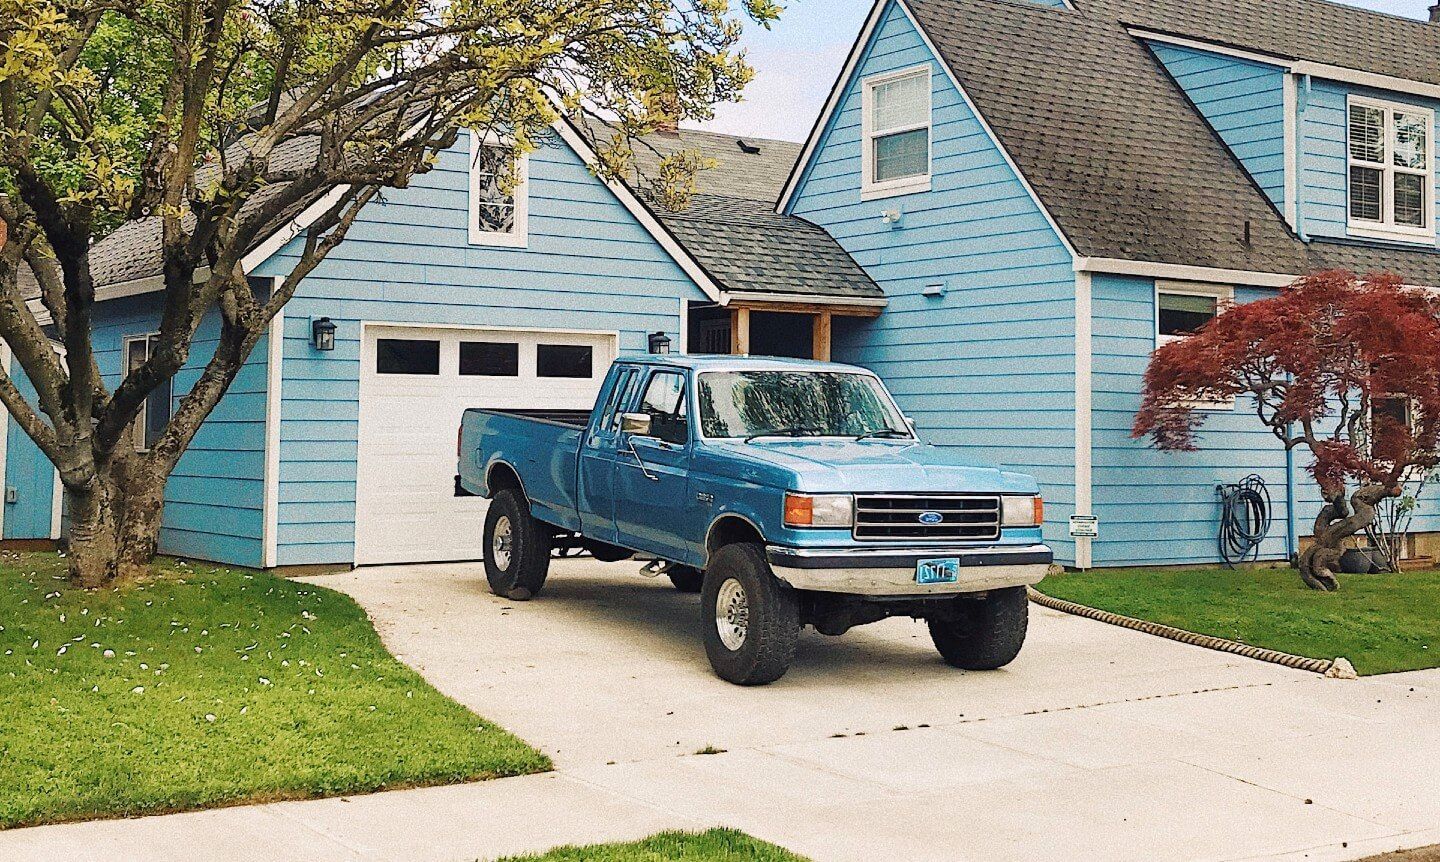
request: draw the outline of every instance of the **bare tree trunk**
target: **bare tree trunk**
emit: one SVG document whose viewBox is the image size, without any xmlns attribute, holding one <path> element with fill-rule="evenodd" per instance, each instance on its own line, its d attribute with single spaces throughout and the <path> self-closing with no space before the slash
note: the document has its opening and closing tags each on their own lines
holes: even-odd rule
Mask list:
<svg viewBox="0 0 1440 862">
<path fill-rule="evenodd" d="M 94 589 L 119 581 L 135 580 L 147 574 L 158 550 L 158 541 L 163 511 L 164 490 L 174 464 L 166 462 L 157 464 L 142 456 L 129 456 L 105 468 L 98 468 L 89 484 L 78 488 L 66 486 L 70 523 L 68 533 L 70 578 L 77 586 Z"/>
<path fill-rule="evenodd" d="M 1314 529 L 1314 544 L 1301 554 L 1299 561 L 1301 579 L 1312 589 L 1323 591 L 1338 591 L 1339 583 L 1336 574 L 1340 567 L 1344 541 L 1369 527 L 1375 521 L 1377 504 L 1386 497 L 1398 495 L 1399 490 L 1376 484 L 1369 484 L 1361 487 L 1346 501 L 1343 490 L 1328 501 L 1317 517 Z"/>
<path fill-rule="evenodd" d="M 68 488 L 69 516 L 68 548 L 69 572 L 72 583 L 81 587 L 91 589 L 107 585 L 115 580 L 119 571 L 119 513 L 117 509 L 117 489 L 107 480 L 98 478 L 85 488 Z"/>
</svg>

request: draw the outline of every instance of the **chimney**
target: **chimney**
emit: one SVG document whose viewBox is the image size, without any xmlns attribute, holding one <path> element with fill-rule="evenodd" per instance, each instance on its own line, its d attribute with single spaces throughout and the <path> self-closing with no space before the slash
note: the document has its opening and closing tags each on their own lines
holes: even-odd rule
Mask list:
<svg viewBox="0 0 1440 862">
<path fill-rule="evenodd" d="M 1440 24 L 1440 2 L 1438 2 L 1429 8 L 1429 22 L 1433 24 Z"/>
<path fill-rule="evenodd" d="M 678 122 L 681 109 L 678 95 L 672 91 L 658 93 L 655 98 L 657 108 L 668 115 L 665 120 L 657 124 L 656 131 L 660 134 L 678 138 L 679 130 Z"/>
</svg>

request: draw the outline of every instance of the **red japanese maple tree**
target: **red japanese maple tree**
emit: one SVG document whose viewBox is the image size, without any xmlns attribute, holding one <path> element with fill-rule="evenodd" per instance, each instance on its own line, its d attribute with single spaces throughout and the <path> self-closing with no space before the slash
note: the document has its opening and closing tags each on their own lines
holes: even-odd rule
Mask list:
<svg viewBox="0 0 1440 862">
<path fill-rule="evenodd" d="M 1325 502 L 1314 522 L 1314 544 L 1299 557 L 1301 577 L 1314 590 L 1338 590 L 1336 575 L 1344 541 L 1373 523 L 1378 502 L 1401 493 L 1405 478 L 1440 462 L 1440 292 L 1405 287 L 1401 278 L 1389 274 L 1360 277 L 1345 271 L 1326 271 L 1303 277 L 1275 297 L 1227 308 L 1194 335 L 1161 347 L 1153 356 L 1145 377 L 1142 405 L 1134 422 L 1133 437 L 1147 437 L 1162 450 L 1194 451 L 1205 414 L 1197 405 L 1235 398 L 1242 408 L 1251 408 L 1287 449 L 1307 448 L 1315 458 L 1309 468 Z"/>
</svg>

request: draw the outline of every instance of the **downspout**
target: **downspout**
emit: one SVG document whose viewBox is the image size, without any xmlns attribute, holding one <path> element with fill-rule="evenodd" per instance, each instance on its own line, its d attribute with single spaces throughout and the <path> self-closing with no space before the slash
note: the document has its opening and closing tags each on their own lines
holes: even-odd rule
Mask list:
<svg viewBox="0 0 1440 862">
<path fill-rule="evenodd" d="M 1305 186 L 1302 167 L 1305 161 L 1303 148 L 1304 136 L 1304 124 L 1303 119 L 1312 93 L 1312 77 L 1308 74 L 1300 75 L 1301 85 L 1298 89 L 1296 109 L 1295 139 L 1292 143 L 1296 155 L 1295 210 L 1295 231 L 1300 241 L 1308 243 L 1309 239 L 1304 224 L 1304 192 Z"/>
</svg>

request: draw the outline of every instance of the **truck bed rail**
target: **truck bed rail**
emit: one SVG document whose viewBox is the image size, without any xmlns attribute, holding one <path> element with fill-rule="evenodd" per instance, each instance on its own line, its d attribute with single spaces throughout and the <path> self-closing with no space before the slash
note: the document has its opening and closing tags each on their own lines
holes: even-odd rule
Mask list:
<svg viewBox="0 0 1440 862">
<path fill-rule="evenodd" d="M 591 411 L 587 410 L 525 409 L 472 408 L 474 412 L 517 417 L 558 425 L 569 428 L 583 429 L 587 426 Z"/>
</svg>

